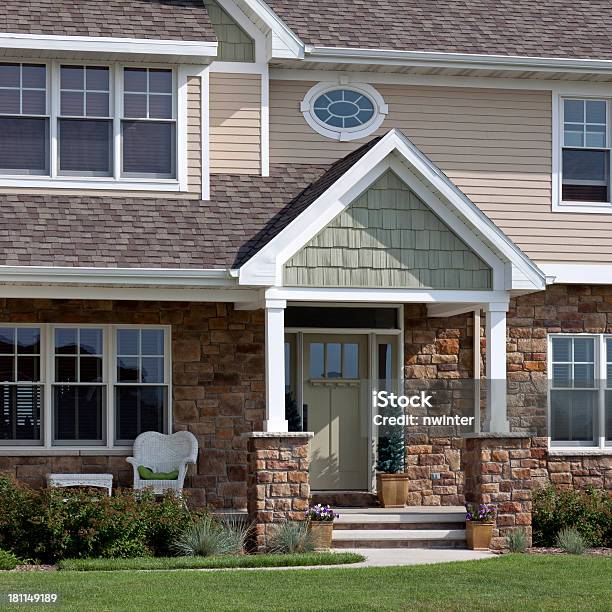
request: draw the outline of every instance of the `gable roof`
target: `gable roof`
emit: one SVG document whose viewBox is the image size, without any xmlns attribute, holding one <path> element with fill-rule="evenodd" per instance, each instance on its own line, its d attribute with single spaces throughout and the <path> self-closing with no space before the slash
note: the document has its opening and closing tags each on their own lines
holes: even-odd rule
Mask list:
<svg viewBox="0 0 612 612">
<path fill-rule="evenodd" d="M 607 0 L 472 0 L 302 0 L 265 0 L 269 6 L 305 44 L 320 47 L 334 47 L 514 56 L 561 58 L 612 59 L 612 4 Z"/>
<path fill-rule="evenodd" d="M 131 38 L 138 39 L 212 41 L 217 39 L 202 0 L 3 0 L 0 4 L 0 32 L 11 33 L 49 35 Z"/>
<path fill-rule="evenodd" d="M 344 168 L 330 177 L 333 168 L 317 182 L 326 189 L 317 189 L 311 196 L 301 195 L 309 202 L 302 211 L 258 249 L 257 253 L 240 267 L 240 284 L 280 284 L 283 264 L 295 254 L 370 185 L 377 176 L 389 167 L 393 168 L 405 182 L 411 181 L 410 186 L 459 237 L 479 245 L 477 253 L 494 268 L 494 284 L 511 283 L 509 288 L 542 289 L 546 282 L 545 276 L 533 262 L 425 155 L 399 129 L 392 129 L 383 137 L 358 150 L 360 155 Z M 511 281 L 502 270 L 500 264 L 511 267 Z M 406 174 L 412 179 L 403 179 Z"/>
</svg>

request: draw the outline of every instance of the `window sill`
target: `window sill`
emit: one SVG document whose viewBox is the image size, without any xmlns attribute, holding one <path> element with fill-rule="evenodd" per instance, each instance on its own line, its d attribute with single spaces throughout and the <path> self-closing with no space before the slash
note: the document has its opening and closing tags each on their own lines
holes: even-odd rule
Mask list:
<svg viewBox="0 0 612 612">
<path fill-rule="evenodd" d="M 116 179 L 105 177 L 64 177 L 53 179 L 49 178 L 19 177 L 0 176 L 0 188 L 43 188 L 48 189 L 109 190 L 170 192 L 187 191 L 177 179 L 148 179 L 144 180 L 126 179 Z"/>
<path fill-rule="evenodd" d="M 553 212 L 581 213 L 610 214 L 612 213 L 612 202 L 565 202 L 553 202 L 552 208 Z"/>
<path fill-rule="evenodd" d="M 550 456 L 595 456 L 612 455 L 612 447 L 604 448 L 597 448 L 581 447 L 567 448 L 549 447 L 548 452 Z"/>
<path fill-rule="evenodd" d="M 0 457 L 45 456 L 128 456 L 132 454 L 132 447 L 116 447 L 112 448 L 104 447 L 74 448 L 67 447 L 63 448 L 27 447 L 0 447 Z"/>
</svg>

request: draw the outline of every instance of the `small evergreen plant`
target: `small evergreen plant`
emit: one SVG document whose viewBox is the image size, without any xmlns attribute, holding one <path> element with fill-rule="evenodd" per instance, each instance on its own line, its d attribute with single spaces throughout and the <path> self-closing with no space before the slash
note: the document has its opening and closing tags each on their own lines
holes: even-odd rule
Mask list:
<svg viewBox="0 0 612 612">
<path fill-rule="evenodd" d="M 405 465 L 405 436 L 404 427 L 399 425 L 384 425 L 379 428 L 377 470 L 383 473 L 394 474 L 403 472 Z M 389 407 L 384 416 L 393 417 L 398 417 L 403 413 L 400 407 Z"/>
</svg>

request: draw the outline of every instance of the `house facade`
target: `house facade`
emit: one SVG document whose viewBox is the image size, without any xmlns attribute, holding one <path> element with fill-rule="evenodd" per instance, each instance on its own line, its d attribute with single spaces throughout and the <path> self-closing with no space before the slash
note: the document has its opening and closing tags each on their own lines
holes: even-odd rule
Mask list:
<svg viewBox="0 0 612 612">
<path fill-rule="evenodd" d="M 4 2 L 0 46 L 0 468 L 37 487 L 50 472 L 111 472 L 118 486 L 131 486 L 130 445 L 140 432 L 190 430 L 199 439 L 200 455 L 187 480 L 192 502 L 221 509 L 246 507 L 266 523 L 304 510 L 312 493 L 337 502 L 370 503 L 374 494 L 379 434 L 373 397 L 379 392 L 428 395 L 431 402 L 409 405 L 419 424 L 405 427 L 409 505 L 458 505 L 468 498 L 506 504 L 507 526 L 530 524 L 530 490 L 538 483 L 612 490 L 612 412 L 608 379 L 612 357 L 612 204 L 610 181 L 612 62 L 609 33 L 612 11 L 581 1 L 565 16 L 556 2 L 439 2 L 423 8 L 412 3 L 261 0 L 86 0 L 79 2 Z M 468 426 L 423 417 L 466 416 Z"/>
</svg>

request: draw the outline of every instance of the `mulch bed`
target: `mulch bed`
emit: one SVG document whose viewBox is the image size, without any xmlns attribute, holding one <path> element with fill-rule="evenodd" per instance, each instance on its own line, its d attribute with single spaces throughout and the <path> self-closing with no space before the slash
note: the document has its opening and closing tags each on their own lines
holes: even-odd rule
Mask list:
<svg viewBox="0 0 612 612">
<path fill-rule="evenodd" d="M 546 554 L 563 555 L 567 554 L 563 549 L 555 547 L 533 547 L 526 550 L 527 554 Z M 589 555 L 600 556 L 612 556 L 612 548 L 590 548 L 585 551 L 585 554 Z"/>
</svg>

